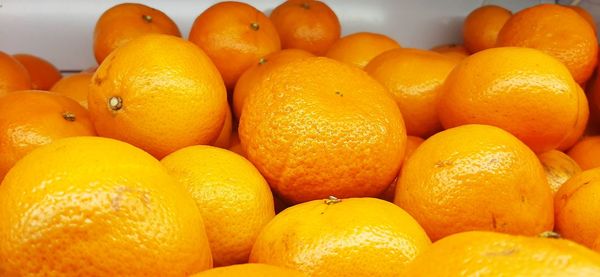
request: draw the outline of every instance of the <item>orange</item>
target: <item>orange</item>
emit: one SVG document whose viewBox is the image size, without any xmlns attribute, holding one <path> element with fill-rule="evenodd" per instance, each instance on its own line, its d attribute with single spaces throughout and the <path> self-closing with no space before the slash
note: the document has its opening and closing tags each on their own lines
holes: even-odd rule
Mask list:
<svg viewBox="0 0 600 277">
<path fill-rule="evenodd" d="M 457 44 L 442 44 L 444 45 L 439 45 L 432 48 L 431 49 L 432 51 L 440 53 L 451 58 L 457 62 L 457 63 L 465 58 L 469 56 L 469 53 L 463 45 Z"/>
<path fill-rule="evenodd" d="M 161 158 L 178 149 L 192 145 L 213 143 L 222 129 L 227 110 L 227 96 L 225 88 L 217 70 L 208 57 L 195 45 L 180 38 L 168 35 L 152 34 L 137 38 L 112 52 L 100 66 L 92 78 L 88 99 L 89 111 L 99 135 L 118 139 L 132 144 L 143 149 L 156 157 Z"/>
<path fill-rule="evenodd" d="M 463 38 L 466 49 L 471 53 L 475 53 L 495 46 L 498 34 L 504 25 L 510 18 L 512 15 L 511 11 L 499 6 L 493 5 L 485 5 L 473 10 L 466 18 L 463 24 Z"/>
<path fill-rule="evenodd" d="M 339 199 L 332 197 L 326 200 L 315 200 L 290 207 L 279 214 L 263 229 L 254 246 L 250 258 L 251 262 L 265 263 L 297 270 L 309 276 L 397 276 L 410 262 L 427 248 L 431 243 L 424 231 L 412 217 L 401 209 L 389 202 L 372 198 L 361 198 Z"/>
<path fill-rule="evenodd" d="M 41 91 L 17 91 L 0 98 L 0 180 L 17 161 L 36 148 L 64 137 L 94 135 L 95 131 L 86 110 L 74 101 L 66 97 Z"/>
<path fill-rule="evenodd" d="M 579 166 L 584 170 L 593 169 L 591 168 L 600 167 L 600 136 L 589 136 L 580 141 L 571 148 L 567 153 L 572 159 L 576 161 Z"/>
<path fill-rule="evenodd" d="M 26 68 L 13 57 L 1 51 L 0 52 L 0 97 L 4 95 L 8 92 L 19 90 L 24 90 L 31 89 L 32 87 L 31 79 L 28 72 Z"/>
<path fill-rule="evenodd" d="M 68 97 L 76 101 L 84 107 L 87 108 L 88 106 L 88 98 L 89 88 L 91 84 L 93 73 L 82 72 L 64 77 L 54 84 L 50 90 L 51 91 Z"/>
<path fill-rule="evenodd" d="M 594 30 L 596 32 L 597 26 L 596 28 L 596 23 L 594 17 L 585 9 L 579 6 L 576 6 L 571 5 L 567 6 L 564 6 L 571 9 L 576 12 L 587 21 Z"/>
<path fill-rule="evenodd" d="M 225 148 L 225 149 L 229 147 L 231 142 L 232 126 L 232 118 L 231 109 L 228 107 L 226 111 L 226 117 L 219 135 L 215 141 L 212 145 L 221 148 Z"/>
<path fill-rule="evenodd" d="M 578 114 L 577 119 L 575 124 L 568 133 L 567 137 L 560 143 L 557 149 L 563 151 L 570 149 L 572 146 L 578 142 L 586 130 L 590 114 L 590 110 L 588 101 L 585 93 L 581 87 L 577 88 L 578 99 Z"/>
<path fill-rule="evenodd" d="M 261 59 L 249 68 L 241 75 L 236 84 L 233 96 L 233 106 L 235 115 L 238 120 L 240 118 L 243 105 L 248 95 L 248 92 L 252 90 L 253 86 L 260 82 L 260 79 L 270 71 L 275 70 L 280 64 L 284 64 L 296 60 L 315 56 L 306 51 L 298 49 L 284 49 L 270 54 Z"/>
<path fill-rule="evenodd" d="M 598 50 L 598 43 L 594 30 L 586 20 L 571 9 L 559 5 L 549 4 L 541 4 L 520 11 L 511 17 L 506 23 L 498 35 L 497 46 L 514 46 L 535 48 L 555 57 L 566 65 L 577 83 L 584 83 L 592 74 L 597 62 Z"/>
<path fill-rule="evenodd" d="M 436 107 L 438 102 L 440 89 L 447 76 L 455 66 L 456 62 L 446 56 L 432 51 L 403 48 L 388 51 L 376 57 L 364 68 L 366 72 L 379 81 L 392 93 L 401 112 L 406 125 L 407 134 L 412 136 L 427 137 L 442 129 L 438 116 Z"/>
<path fill-rule="evenodd" d="M 560 151 L 556 150 L 551 150 L 540 154 L 539 153 L 538 157 L 543 166 L 546 173 L 547 180 L 550 186 L 553 193 L 556 193 L 561 186 L 572 177 L 582 171 L 577 163 L 571 158 L 566 154 Z"/>
<path fill-rule="evenodd" d="M 584 245 L 596 251 L 600 251 L 600 219 L 597 217 L 600 212 L 600 168 L 593 168 L 577 174 L 567 181 L 557 192 L 554 200 L 556 224 L 556 231 L 566 238 Z"/>
<path fill-rule="evenodd" d="M 202 48 L 215 64 L 221 74 L 227 88 L 232 91 L 241 74 L 252 65 L 258 62 L 261 57 L 281 49 L 281 43 L 277 32 L 270 19 L 257 9 L 245 3 L 230 1 L 218 3 L 210 7 L 197 17 L 192 26 L 189 36 L 189 40 Z"/>
<path fill-rule="evenodd" d="M 193 196 L 205 222 L 206 230 L 215 266 L 223 266 L 248 262 L 248 257 L 253 244 L 260 231 L 275 215 L 272 195 L 268 185 L 255 167 L 248 161 L 242 157 L 230 151 L 211 146 L 191 146 L 179 150 L 165 157 L 161 162 L 172 176 Z"/>
<path fill-rule="evenodd" d="M 302 49 L 317 55 L 324 55 L 331 45 L 340 38 L 341 30 L 341 26 L 338 18 L 334 11 L 324 2 L 311 0 L 288 0 L 278 6 L 271 12 L 270 17 L 280 36 L 283 49 L 293 48 Z"/>
<path fill-rule="evenodd" d="M 26 69 L 30 76 L 32 85 L 32 89 L 41 90 L 49 90 L 62 76 L 59 70 L 53 65 L 49 62 L 39 57 L 31 55 L 25 54 L 16 54 L 12 56 L 21 63 Z"/>
<path fill-rule="evenodd" d="M 404 155 L 403 164 L 405 164 L 408 159 L 414 152 L 424 141 L 422 138 L 413 136 L 407 136 L 406 146 Z M 395 194 L 397 181 L 398 177 L 393 182 L 382 195 L 380 198 L 384 200 L 386 200 L 390 202 L 393 202 Z"/>
<path fill-rule="evenodd" d="M 576 124 L 579 104 L 578 87 L 566 67 L 557 60 L 539 50 L 513 47 L 502 47 L 481 51 L 463 60 L 448 76 L 440 92 L 438 112 L 441 123 L 446 129 L 465 124 L 482 124 L 493 125 L 507 130 L 525 143 L 537 153 L 548 151 L 559 146 Z"/>
<path fill-rule="evenodd" d="M 383 192 L 393 181 L 401 165 L 406 141 L 406 134 L 401 114 L 389 92 L 380 84 L 358 68 L 328 58 L 316 57 L 289 62 L 266 74 L 248 95 L 243 108 L 238 131 L 243 149 L 249 159 L 260 171 L 276 193 L 289 203 L 296 203 L 325 198 L 331 195 L 345 198 L 352 197 L 377 196 Z"/>
<path fill-rule="evenodd" d="M 394 39 L 382 34 L 366 32 L 360 32 L 345 36 L 336 41 L 328 50 L 324 56 L 363 68 L 374 58 L 380 54 L 391 49 L 400 48 L 400 45 Z"/>
<path fill-rule="evenodd" d="M 550 238 L 541 238 L 509 235 L 491 232 L 473 231 L 453 235 L 436 242 L 410 264 L 405 272 L 399 273 L 403 276 L 437 276 L 442 277 L 451 276 L 600 276 L 600 255 L 582 246 L 567 240 Z"/>
<path fill-rule="evenodd" d="M 17 163 L 8 174 L 0 186 L 0 272 L 4 276 L 58 275 L 63 276 L 185 276 L 210 268 L 212 263 L 210 251 L 201 215 L 190 195 L 169 176 L 161 164 L 147 153 L 126 143 L 107 138 L 93 137 L 76 137 L 62 139 L 33 151 Z"/>
<path fill-rule="evenodd" d="M 589 86 L 587 88 L 589 104 L 590 113 L 590 117 L 589 119 L 590 123 L 590 127 L 597 127 L 600 123 L 600 74 L 596 73 L 593 77 L 589 82 Z"/>
<path fill-rule="evenodd" d="M 96 59 L 99 64 L 114 50 L 135 38 L 148 34 L 163 34 L 181 37 L 181 34 L 177 26 L 172 19 L 162 12 L 149 6 L 137 3 L 122 3 L 114 6 L 104 12 L 97 21 L 94 29 L 93 46 L 94 54 Z"/>
<path fill-rule="evenodd" d="M 225 267 L 221 267 L 212 269 L 196 274 L 190 277 L 233 277 L 237 276 L 252 277 L 297 277 L 306 276 L 299 272 L 289 269 L 282 267 L 265 264 L 248 264 L 234 265 Z"/>
<path fill-rule="evenodd" d="M 395 202 L 415 218 L 427 232 L 430 238 L 434 241 L 455 233 L 474 230 L 487 230 L 513 234 L 534 235 L 553 228 L 552 194 L 543 167 L 534 153 L 525 145 L 509 133 L 499 128 L 486 125 L 465 125 L 443 131 L 431 137 L 419 146 L 403 167 L 396 190 Z"/>
<path fill-rule="evenodd" d="M 238 133 L 237 131 L 234 131 L 231 136 L 230 145 L 228 149 L 229 150 L 238 154 L 239 155 L 246 157 L 246 154 L 245 154 L 241 145 L 241 144 Z"/>
</svg>

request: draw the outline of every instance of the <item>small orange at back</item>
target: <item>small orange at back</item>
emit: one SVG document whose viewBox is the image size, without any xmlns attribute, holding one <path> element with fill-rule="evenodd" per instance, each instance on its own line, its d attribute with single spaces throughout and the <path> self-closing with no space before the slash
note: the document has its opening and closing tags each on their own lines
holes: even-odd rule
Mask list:
<svg viewBox="0 0 600 277">
<path fill-rule="evenodd" d="M 25 54 L 16 54 L 12 56 L 19 61 L 27 70 L 30 76 L 32 84 L 32 89 L 41 90 L 49 90 L 62 76 L 59 70 L 53 65 L 49 62 L 39 57 L 31 55 Z"/>
<path fill-rule="evenodd" d="M 0 51 L 0 96 L 2 96 L 8 92 L 19 90 L 24 90 L 32 88 L 32 84 L 30 76 L 26 68 L 16 59 L 12 56 Z"/>
<path fill-rule="evenodd" d="M 576 161 L 583 170 L 591 169 L 596 167 L 600 167 L 600 136 L 590 136 L 586 137 L 574 145 L 567 153 L 568 155 Z"/>
<path fill-rule="evenodd" d="M 493 5 L 487 5 L 478 8 L 469 13 L 463 24 L 463 38 L 466 49 L 471 53 L 475 53 L 495 46 L 498 34 L 506 22 L 512 15 L 511 11 L 499 6 Z"/>
<path fill-rule="evenodd" d="M 336 40 L 340 38 L 341 30 L 341 26 L 338 18 L 333 10 L 324 2 L 312 0 L 288 0 L 275 8 L 271 13 L 270 17 L 280 36 L 283 49 L 292 48 L 302 49 L 317 55 L 324 55 L 329 48 Z"/>
<path fill-rule="evenodd" d="M 439 45 L 432 48 L 429 50 L 443 54 L 452 58 L 457 62 L 458 62 L 465 58 L 469 56 L 469 53 L 463 45 L 457 44 L 442 44 L 444 45 Z"/>
<path fill-rule="evenodd" d="M 232 129 L 232 115 L 231 110 L 228 106 L 225 119 L 221 130 L 219 135 L 216 140 L 212 143 L 212 145 L 217 147 L 227 149 L 230 145 L 231 141 Z"/>
<path fill-rule="evenodd" d="M 582 171 L 581 170 L 580 166 L 570 157 L 566 154 L 560 151 L 556 150 L 551 150 L 540 154 L 539 153 L 538 157 L 543 166 L 546 173 L 547 180 L 550 186 L 553 193 L 556 193 L 562 185 L 575 175 Z"/>
<path fill-rule="evenodd" d="M 597 63 L 598 51 L 598 41 L 594 30 L 586 20 L 573 10 L 559 5 L 551 4 L 541 4 L 519 11 L 508 20 L 498 35 L 497 46 L 511 46 L 535 48 L 544 52 L 556 58 L 566 65 L 576 82 L 582 84 L 591 76 Z"/>
<path fill-rule="evenodd" d="M 76 101 L 84 107 L 87 108 L 88 106 L 88 96 L 89 88 L 91 84 L 93 73 L 82 72 L 64 77 L 54 84 L 50 90 L 51 91 L 68 97 Z"/>
<path fill-rule="evenodd" d="M 146 34 L 166 34 L 180 37 L 181 33 L 174 21 L 161 11 L 145 5 L 137 3 L 123 3 L 112 7 L 103 13 L 96 23 L 94 31 L 93 47 L 95 58 L 99 64 L 115 49 L 123 45 L 133 39 Z"/>
<path fill-rule="evenodd" d="M 210 7 L 198 16 L 194 22 L 189 35 L 189 40 L 199 46 L 211 59 L 219 70 L 228 90 L 233 90 L 238 79 L 243 72 L 257 62 L 261 57 L 281 49 L 281 44 L 279 36 L 271 20 L 260 11 L 248 4 L 232 1 L 218 3 Z"/>
<path fill-rule="evenodd" d="M 579 14 L 582 17 L 591 25 L 595 32 L 597 29 L 597 28 L 595 20 L 593 16 L 585 9 L 579 6 L 578 6 L 568 5 L 570 6 L 565 6 L 573 10 Z"/>
<path fill-rule="evenodd" d="M 238 133 L 239 132 L 236 131 L 232 132 L 230 142 L 230 147 L 227 149 L 238 154 L 242 156 L 246 157 L 246 155 L 241 145 L 241 144 Z"/>
<path fill-rule="evenodd" d="M 284 49 L 270 54 L 260 59 L 243 73 L 236 84 L 233 96 L 233 106 L 235 115 L 238 120 L 241 116 L 241 113 L 243 105 L 249 93 L 255 85 L 259 83 L 260 79 L 267 75 L 269 71 L 275 70 L 280 65 L 299 59 L 313 57 L 314 55 L 306 51 L 298 49 Z"/>
<path fill-rule="evenodd" d="M 0 98 L 0 180 L 17 161 L 33 150 L 61 138 L 73 136 L 90 136 L 95 135 L 94 128 L 86 110 L 73 100 L 63 96 L 43 91 L 35 91 L 17 91 Z"/>
<path fill-rule="evenodd" d="M 326 53 L 325 56 L 350 64 L 363 68 L 374 58 L 385 51 L 402 47 L 395 40 L 385 35 L 381 34 L 365 32 L 359 32 L 342 37 L 333 44 Z"/>
<path fill-rule="evenodd" d="M 417 148 L 419 146 L 424 142 L 424 139 L 414 136 L 407 136 L 406 147 L 405 151 L 403 164 L 405 164 L 408 159 L 413 153 Z M 397 177 L 394 181 L 383 194 L 379 197 L 378 198 L 389 201 L 389 202 L 393 202 L 398 179 Z"/>
<path fill-rule="evenodd" d="M 436 110 L 441 86 L 456 64 L 454 60 L 436 52 L 425 50 L 406 48 L 399 48 L 385 52 L 375 58 L 363 69 L 382 84 L 392 93 L 405 121 L 407 134 L 412 136 L 427 137 L 442 129 Z"/>
<path fill-rule="evenodd" d="M 215 268 L 195 274 L 189 277 L 234 277 L 236 276 L 251 277 L 305 277 L 305 275 L 297 271 L 283 267 L 265 264 L 253 263 L 249 263 L 243 264 Z"/>
</svg>

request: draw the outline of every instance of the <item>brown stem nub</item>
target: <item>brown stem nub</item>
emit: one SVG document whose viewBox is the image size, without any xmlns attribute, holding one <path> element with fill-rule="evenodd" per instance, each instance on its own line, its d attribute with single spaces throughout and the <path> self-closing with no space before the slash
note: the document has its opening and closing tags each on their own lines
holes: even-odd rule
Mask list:
<svg viewBox="0 0 600 277">
<path fill-rule="evenodd" d="M 111 96 L 108 101 L 108 105 L 111 110 L 116 111 L 120 110 L 122 107 L 122 98 L 121 98 L 118 96 Z"/>
<path fill-rule="evenodd" d="M 263 57 L 262 56 L 259 60 L 258 64 L 261 65 L 265 64 L 267 61 L 267 59 Z"/>
<path fill-rule="evenodd" d="M 254 22 L 250 24 L 250 28 L 255 31 L 258 31 L 260 27 L 260 25 L 256 22 Z"/>
<path fill-rule="evenodd" d="M 76 120 L 76 118 L 75 114 L 74 114 L 70 112 L 64 112 L 62 115 L 65 120 L 70 121 L 71 121 L 71 122 Z"/>
<path fill-rule="evenodd" d="M 559 239 L 561 238 L 560 234 L 552 231 L 546 231 L 539 234 L 539 237 L 544 238 Z"/>
<path fill-rule="evenodd" d="M 325 204 L 329 205 L 338 203 L 342 202 L 342 200 L 337 198 L 334 196 L 329 196 L 327 200 L 326 198 L 324 201 Z"/>
<path fill-rule="evenodd" d="M 152 16 L 148 15 L 142 15 L 142 19 L 146 21 L 147 23 L 151 23 L 153 19 Z"/>
<path fill-rule="evenodd" d="M 303 2 L 301 5 L 301 7 L 305 9 L 309 9 L 310 7 L 309 3 L 307 2 Z"/>
</svg>

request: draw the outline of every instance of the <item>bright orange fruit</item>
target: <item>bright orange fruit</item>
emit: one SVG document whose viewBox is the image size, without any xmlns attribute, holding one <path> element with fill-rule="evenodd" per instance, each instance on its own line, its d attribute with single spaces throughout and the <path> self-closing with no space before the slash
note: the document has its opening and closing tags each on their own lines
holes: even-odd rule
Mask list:
<svg viewBox="0 0 600 277">
<path fill-rule="evenodd" d="M 400 48 L 400 44 L 393 39 L 385 35 L 376 33 L 364 32 L 358 32 L 343 37 L 337 40 L 326 52 L 325 56 L 334 59 L 363 68 L 374 58 L 380 54 L 391 49 Z"/>
<path fill-rule="evenodd" d="M 16 54 L 12 56 L 21 63 L 27 70 L 31 79 L 32 85 L 32 89 L 39 90 L 49 90 L 62 76 L 60 72 L 54 65 L 47 61 L 39 57 L 27 54 Z"/>
</svg>

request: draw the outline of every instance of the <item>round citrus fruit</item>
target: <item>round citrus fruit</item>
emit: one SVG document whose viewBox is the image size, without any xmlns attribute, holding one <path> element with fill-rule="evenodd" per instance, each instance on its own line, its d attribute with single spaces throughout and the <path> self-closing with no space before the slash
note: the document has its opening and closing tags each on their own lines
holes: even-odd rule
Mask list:
<svg viewBox="0 0 600 277">
<path fill-rule="evenodd" d="M 311 276 L 366 276 L 373 274 L 380 276 L 397 276 L 410 262 L 427 248 L 431 243 L 424 231 L 413 218 L 401 209 L 389 202 L 372 198 L 361 198 L 339 199 L 331 197 L 326 200 L 316 200 L 292 206 L 277 215 L 261 232 L 252 250 L 250 261 L 292 268 Z"/>
<path fill-rule="evenodd" d="M 252 277 L 299 277 L 306 276 L 299 272 L 294 270 L 282 267 L 265 264 L 251 263 L 246 264 L 242 264 L 216 268 L 201 272 L 189 277 L 233 277 L 237 276 Z"/>
<path fill-rule="evenodd" d="M 571 148 L 574 145 L 581 139 L 587 128 L 590 115 L 590 109 L 586 94 L 581 87 L 578 87 L 577 92 L 578 96 L 577 100 L 578 106 L 578 114 L 576 122 L 572 127 L 568 133 L 567 137 L 561 142 L 557 148 L 559 150 L 564 151 Z"/>
<path fill-rule="evenodd" d="M 268 185 L 255 167 L 244 158 L 230 151 L 211 146 L 200 145 L 183 148 L 165 157 L 161 162 L 172 176 L 189 191 L 194 198 L 204 220 L 215 266 L 222 266 L 248 262 L 248 257 L 253 244 L 260 230 L 275 216 L 272 195 Z"/>
<path fill-rule="evenodd" d="M 564 6 L 571 9 L 575 11 L 576 12 L 587 21 L 594 30 L 595 32 L 597 30 L 595 19 L 587 10 L 579 6 L 570 5 L 566 6 Z"/>
<path fill-rule="evenodd" d="M 442 44 L 444 45 L 439 45 L 432 48 L 431 47 L 431 51 L 437 52 L 442 54 L 451 58 L 458 63 L 460 61 L 469 56 L 469 53 L 463 45 L 457 44 Z"/>
<path fill-rule="evenodd" d="M 394 39 L 382 34 L 366 32 L 360 32 L 345 36 L 337 40 L 328 50 L 324 56 L 363 68 L 374 58 L 380 54 L 391 49 L 400 48 L 400 45 Z"/>
<path fill-rule="evenodd" d="M 402 163 L 406 137 L 402 116 L 389 92 L 380 84 L 358 68 L 325 57 L 316 57 L 289 62 L 268 73 L 249 93 L 242 111 L 239 132 L 242 146 L 248 158 L 260 170 L 276 193 L 288 202 L 297 203 L 324 198 L 333 195 L 345 198 L 351 197 L 376 196 L 383 192 L 394 179 Z"/>
<path fill-rule="evenodd" d="M 84 107 L 87 108 L 88 106 L 88 98 L 89 88 L 91 84 L 93 73 L 82 72 L 64 77 L 54 84 L 50 90 L 51 91 L 68 97 L 76 101 Z"/>
<path fill-rule="evenodd" d="M 407 136 L 405 151 L 404 155 L 403 164 L 404 165 L 408 159 L 414 152 L 424 141 L 422 138 L 413 136 Z M 393 182 L 379 198 L 390 202 L 394 201 L 395 194 L 398 177 Z"/>
<path fill-rule="evenodd" d="M 550 186 L 553 193 L 556 193 L 562 185 L 572 177 L 582 171 L 577 163 L 570 157 L 566 154 L 560 151 L 556 150 L 551 150 L 540 154 L 539 153 L 538 157 L 543 166 L 546 173 L 547 180 Z"/>
<path fill-rule="evenodd" d="M 143 149 L 156 157 L 161 158 L 178 149 L 191 145 L 212 143 L 217 137 L 222 129 L 228 107 L 226 91 L 217 69 L 207 56 L 195 45 L 180 38 L 168 35 L 153 34 L 140 37 L 113 51 L 100 66 L 92 78 L 88 99 L 89 111 L 99 135 L 118 139 L 132 144 Z"/>
<path fill-rule="evenodd" d="M 212 261 L 201 215 L 189 193 L 172 179 L 161 164 L 147 153 L 126 143 L 107 138 L 93 137 L 64 138 L 33 151 L 18 162 L 8 174 L 0 186 L 0 272 L 5 276 L 51 275 L 70 276 L 185 276 L 210 268 Z"/>
<path fill-rule="evenodd" d="M 434 241 L 455 233 L 474 230 L 488 230 L 515 234 L 534 235 L 553 228 L 552 194 L 543 167 L 534 153 L 524 144 L 509 133 L 499 128 L 486 125 L 465 125 L 437 133 L 422 143 L 403 166 L 398 184 L 396 188 L 395 203 L 404 209 L 416 219 Z"/>
<path fill-rule="evenodd" d="M 41 90 L 48 90 L 62 77 L 60 72 L 54 65 L 47 61 L 41 58 L 32 55 L 24 54 L 16 54 L 12 56 L 21 63 L 26 69 L 30 76 L 32 85 L 32 89 Z"/>
<path fill-rule="evenodd" d="M 572 159 L 576 161 L 579 166 L 584 170 L 591 169 L 596 167 L 600 167 L 600 136 L 590 136 L 586 137 L 574 145 L 567 153 Z"/>
<path fill-rule="evenodd" d="M 468 15 L 463 24 L 463 38 L 466 49 L 471 53 L 475 53 L 495 46 L 498 34 L 506 22 L 511 17 L 512 13 L 508 10 L 502 7 L 494 5 L 485 5 L 474 10 Z"/>
<path fill-rule="evenodd" d="M 576 124 L 578 116 L 579 87 L 573 80 L 566 67 L 557 60 L 542 52 L 534 49 L 511 47 L 502 47 L 481 51 L 463 60 L 448 76 L 440 92 L 438 112 L 441 123 L 446 129 L 465 124 L 483 124 L 492 125 L 505 129 L 520 139 L 536 152 L 541 153 L 558 147 Z"/>
<path fill-rule="evenodd" d="M 221 148 L 227 148 L 230 146 L 231 140 L 232 130 L 233 126 L 231 109 L 228 107 L 226 111 L 226 117 L 219 135 L 212 145 Z"/>
<path fill-rule="evenodd" d="M 1 51 L 0 52 L 0 96 L 2 96 L 9 92 L 19 90 L 24 90 L 31 89 L 32 87 L 31 79 L 28 72 L 26 68 L 13 57 Z"/>
</svg>

